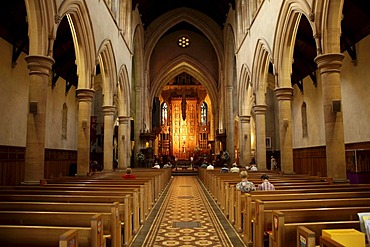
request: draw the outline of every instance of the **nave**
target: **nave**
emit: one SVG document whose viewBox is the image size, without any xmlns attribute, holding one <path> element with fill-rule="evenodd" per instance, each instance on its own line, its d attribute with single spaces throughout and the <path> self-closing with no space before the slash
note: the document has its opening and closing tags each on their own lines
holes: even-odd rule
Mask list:
<svg viewBox="0 0 370 247">
<path fill-rule="evenodd" d="M 203 185 L 196 176 L 174 176 L 160 199 L 155 206 L 150 216 L 137 235 L 133 242 L 132 246 L 245 246 L 244 244 L 227 220 Z"/>
</svg>

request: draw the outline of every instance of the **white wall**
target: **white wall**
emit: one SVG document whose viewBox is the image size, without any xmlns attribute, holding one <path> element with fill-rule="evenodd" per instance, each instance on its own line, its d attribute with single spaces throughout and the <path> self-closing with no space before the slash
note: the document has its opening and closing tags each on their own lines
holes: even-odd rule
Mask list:
<svg viewBox="0 0 370 247">
<path fill-rule="evenodd" d="M 26 54 L 22 53 L 18 58 L 16 67 L 11 69 L 12 51 L 12 46 L 0 37 L 0 117 L 0 145 L 17 146 L 26 147 L 26 141 L 27 120 L 28 106 L 29 84 L 29 78 L 27 64 L 24 59 Z"/>
<path fill-rule="evenodd" d="M 357 57 L 357 66 L 353 65 L 347 52 L 344 54 L 345 56 L 343 63 L 341 75 L 341 84 L 342 102 L 345 136 L 345 143 L 349 143 L 369 141 L 370 139 L 370 129 L 369 125 L 370 121 L 370 54 L 369 50 L 370 48 L 370 37 L 368 36 L 356 45 Z"/>
</svg>

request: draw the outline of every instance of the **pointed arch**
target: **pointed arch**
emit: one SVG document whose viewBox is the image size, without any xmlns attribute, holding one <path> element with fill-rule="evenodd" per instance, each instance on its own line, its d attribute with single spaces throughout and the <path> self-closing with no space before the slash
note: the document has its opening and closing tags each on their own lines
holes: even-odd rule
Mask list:
<svg viewBox="0 0 370 247">
<path fill-rule="evenodd" d="M 28 33 L 29 37 L 29 55 L 41 55 L 48 56 L 52 55 L 48 52 L 52 50 L 52 48 L 49 39 L 50 34 L 52 34 L 54 29 L 55 29 L 54 24 L 55 25 L 54 17 L 57 11 L 55 5 L 55 1 L 49 1 L 47 0 L 43 1 L 39 1 L 25 0 L 26 9 L 27 13 Z"/>
<path fill-rule="evenodd" d="M 69 22 L 74 43 L 76 55 L 76 59 L 78 79 L 78 89 L 84 88 L 93 89 L 92 81 L 93 83 L 92 77 L 95 76 L 96 70 L 95 72 L 97 61 L 95 43 L 91 20 L 89 12 L 87 7 L 85 1 L 81 0 L 75 0 L 73 1 L 63 1 L 58 10 L 57 16 L 55 17 L 59 25 L 61 19 L 66 16 Z M 54 35 L 56 35 L 56 29 Z"/>
<path fill-rule="evenodd" d="M 207 91 L 211 98 L 212 102 L 216 102 L 217 97 L 217 93 L 216 82 L 211 73 L 203 64 L 191 57 L 184 54 L 177 57 L 167 64 L 162 69 L 153 80 L 152 85 L 153 85 L 152 89 L 150 93 L 150 100 L 153 100 L 154 97 L 159 94 L 162 89 L 169 80 L 174 77 L 180 73 L 184 72 L 188 73 L 194 77 L 202 83 L 206 87 Z"/>
<path fill-rule="evenodd" d="M 269 64 L 271 60 L 271 50 L 267 42 L 263 39 L 259 39 L 257 42 L 255 51 L 254 55 L 253 68 L 252 66 L 253 93 L 256 97 L 256 104 L 265 104 L 265 95 L 267 87 L 267 82 L 268 70 Z"/>
<path fill-rule="evenodd" d="M 343 10 L 344 0 L 337 1 L 324 1 L 321 11 L 322 15 L 321 16 L 321 22 L 317 25 L 321 25 L 318 27 L 322 35 L 321 44 L 322 52 L 323 54 L 334 53 L 341 53 L 340 47 L 341 25 L 342 16 Z"/>
<path fill-rule="evenodd" d="M 251 110 L 251 105 L 248 97 L 250 92 L 251 84 L 251 73 L 249 68 L 246 64 L 242 64 L 240 75 L 238 92 L 238 96 L 239 100 L 238 99 L 239 105 L 239 115 L 242 116 L 249 115 Z"/>
<path fill-rule="evenodd" d="M 118 115 L 121 116 L 130 116 L 130 103 L 131 95 L 129 78 L 129 74 L 126 65 L 122 65 L 119 72 L 119 76 L 117 89 L 118 103 Z"/>
<path fill-rule="evenodd" d="M 147 63 L 146 67 L 148 67 L 151 55 L 157 43 L 162 36 L 171 28 L 177 24 L 182 22 L 186 22 L 192 25 L 201 31 L 208 39 L 214 48 L 218 58 L 218 63 L 220 67 L 222 66 L 224 59 L 222 40 L 222 31 L 214 21 L 206 15 L 202 13 L 192 9 L 186 8 L 179 8 L 168 12 L 164 14 L 154 21 L 148 28 L 146 32 L 145 49 L 145 57 L 144 61 Z"/>
<path fill-rule="evenodd" d="M 111 41 L 105 38 L 100 46 L 97 57 L 98 57 L 99 62 L 102 75 L 103 90 L 104 100 L 103 105 L 111 106 L 114 105 L 114 97 L 117 93 L 117 89 L 115 85 L 117 85 L 117 76 L 115 58 L 113 49 Z"/>
<path fill-rule="evenodd" d="M 279 76 L 279 80 L 276 81 L 276 87 L 291 87 L 291 81 L 290 76 L 292 72 L 293 55 L 294 51 L 295 41 L 299 24 L 303 14 L 308 19 L 313 31 L 314 36 L 316 36 L 316 31 L 315 24 L 311 21 L 313 21 L 313 16 L 312 11 L 309 5 L 306 0 L 300 1 L 289 0 L 284 2 L 280 10 L 277 26 L 275 34 L 274 47 L 274 72 Z"/>
</svg>

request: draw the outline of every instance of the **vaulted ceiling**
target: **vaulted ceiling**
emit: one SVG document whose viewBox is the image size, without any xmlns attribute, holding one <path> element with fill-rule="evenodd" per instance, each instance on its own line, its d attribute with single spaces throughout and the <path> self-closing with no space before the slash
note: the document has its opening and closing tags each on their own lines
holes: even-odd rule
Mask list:
<svg viewBox="0 0 370 247">
<path fill-rule="evenodd" d="M 191 8 L 199 11 L 211 17 L 222 29 L 225 22 L 230 5 L 235 9 L 235 0 L 181 0 L 132 0 L 133 7 L 137 6 L 142 17 L 142 21 L 145 29 L 158 17 L 168 11 L 181 7 Z M 28 54 L 29 47 L 28 36 L 28 25 L 26 21 L 26 10 L 24 0 L 13 0 L 2 2 L 2 8 L 0 18 L 0 36 L 13 46 L 13 54 L 8 63 L 15 66 L 21 52 Z M 367 1 L 349 0 L 344 0 L 342 27 L 341 46 L 342 52 L 347 51 L 352 59 L 356 61 L 356 51 L 355 44 L 370 34 L 370 6 Z M 316 47 L 311 29 L 307 19 L 303 18 L 299 26 L 295 46 L 292 78 L 292 83 L 302 87 L 302 79 L 309 76 L 315 81 L 315 71 L 317 67 L 313 60 L 316 56 Z M 52 81 L 56 81 L 60 76 L 70 83 L 66 87 L 77 86 L 78 80 L 73 43 L 68 23 L 64 20 L 59 27 L 56 40 L 54 46 L 54 58 L 56 62 L 53 68 L 54 73 Z M 180 25 L 176 25 L 171 32 L 181 29 L 187 29 L 194 31 L 193 26 L 183 23 Z"/>
</svg>

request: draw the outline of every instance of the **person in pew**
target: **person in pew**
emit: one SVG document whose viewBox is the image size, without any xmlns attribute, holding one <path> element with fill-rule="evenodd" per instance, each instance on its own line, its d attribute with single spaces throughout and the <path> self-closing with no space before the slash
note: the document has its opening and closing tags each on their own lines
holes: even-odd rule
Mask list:
<svg viewBox="0 0 370 247">
<path fill-rule="evenodd" d="M 133 173 L 132 175 L 132 169 L 130 168 L 126 168 L 125 173 L 122 177 L 122 178 L 127 179 L 136 179 L 136 177 Z"/>
<path fill-rule="evenodd" d="M 160 169 L 160 165 L 156 162 L 152 168 L 155 169 Z"/>
<path fill-rule="evenodd" d="M 224 163 L 222 169 L 221 167 L 220 172 L 224 173 L 228 173 L 229 172 L 229 168 L 228 168 L 226 163 Z"/>
<path fill-rule="evenodd" d="M 206 169 L 209 170 L 214 170 L 214 166 L 210 163 L 207 167 Z"/>
<path fill-rule="evenodd" d="M 246 192 L 255 191 L 256 189 L 256 188 L 253 182 L 248 181 L 248 173 L 247 171 L 244 171 L 240 172 L 240 178 L 243 180 L 237 184 L 236 185 L 236 189 L 240 190 L 242 192 Z"/>
<path fill-rule="evenodd" d="M 208 164 L 206 160 L 204 160 L 201 166 L 201 168 L 207 168 Z"/>
<path fill-rule="evenodd" d="M 273 184 L 269 182 L 269 176 L 267 174 L 263 174 L 261 177 L 262 183 L 258 185 L 258 190 L 275 190 L 275 188 Z"/>
<path fill-rule="evenodd" d="M 231 173 L 239 173 L 240 171 L 240 170 L 237 166 L 236 162 L 235 161 L 232 165 L 232 168 L 230 170 Z"/>
</svg>

